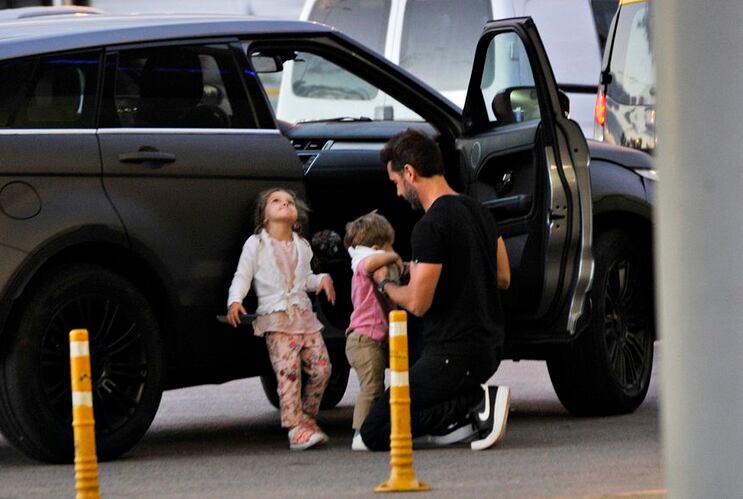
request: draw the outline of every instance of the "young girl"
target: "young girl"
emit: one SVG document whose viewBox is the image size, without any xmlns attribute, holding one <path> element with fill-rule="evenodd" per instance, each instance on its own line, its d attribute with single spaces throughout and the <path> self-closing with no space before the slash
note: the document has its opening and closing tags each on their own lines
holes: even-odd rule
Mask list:
<svg viewBox="0 0 743 499">
<path fill-rule="evenodd" d="M 375 293 L 375 286 L 371 276 L 379 268 L 393 263 L 396 269 L 403 267 L 400 258 L 393 250 L 394 230 L 390 223 L 381 215 L 373 212 L 347 223 L 344 243 L 351 257 L 352 277 L 351 293 L 354 308 L 347 333 L 346 353 L 350 364 L 356 371 L 360 382 L 360 392 L 355 403 L 352 426 L 355 431 L 354 444 L 359 440 L 357 436 L 362 425 L 375 401 L 384 391 L 384 374 L 386 362 L 386 355 L 383 347 L 388 333 L 388 312 L 392 305 L 383 297 Z"/>
<path fill-rule="evenodd" d="M 312 251 L 307 241 L 298 235 L 300 215 L 306 215 L 306 207 L 291 190 L 272 188 L 260 194 L 255 214 L 255 233 L 245 242 L 229 291 L 227 321 L 235 328 L 239 322 L 239 315 L 247 313 L 242 303 L 252 284 L 258 297 L 257 317 L 253 324 L 254 334 L 265 337 L 271 362 L 277 377 L 282 427 L 289 429 L 290 450 L 303 450 L 328 441 L 327 435 L 320 429 L 315 420 L 323 393 L 327 385 L 331 371 L 328 353 L 321 334 L 323 326 L 314 313 L 307 291 L 324 292 L 331 303 L 335 304 L 335 293 L 332 280 L 328 274 L 313 275 L 310 266 Z M 302 392 L 301 370 L 310 376 Z"/>
</svg>

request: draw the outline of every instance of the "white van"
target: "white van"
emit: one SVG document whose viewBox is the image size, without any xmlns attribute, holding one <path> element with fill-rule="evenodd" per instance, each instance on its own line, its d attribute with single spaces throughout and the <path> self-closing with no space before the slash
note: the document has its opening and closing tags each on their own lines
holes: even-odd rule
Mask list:
<svg viewBox="0 0 743 499">
<path fill-rule="evenodd" d="M 446 96 L 459 107 L 463 107 L 474 51 L 483 25 L 490 19 L 530 16 L 535 20 L 545 44 L 558 83 L 570 98 L 571 117 L 578 122 L 587 137 L 593 137 L 593 116 L 602 46 L 618 0 L 307 0 L 300 18 L 333 26 L 366 45 L 407 70 Z M 277 110 L 278 118 L 289 121 L 316 119 L 329 98 L 330 89 L 311 85 L 311 74 L 323 75 L 324 81 L 333 70 L 326 62 L 306 60 L 289 65 L 284 73 Z M 333 99 L 343 99 L 350 116 L 364 116 L 374 119 L 416 119 L 405 115 L 406 110 L 383 95 L 370 95 L 350 83 L 345 95 L 332 95 Z"/>
</svg>

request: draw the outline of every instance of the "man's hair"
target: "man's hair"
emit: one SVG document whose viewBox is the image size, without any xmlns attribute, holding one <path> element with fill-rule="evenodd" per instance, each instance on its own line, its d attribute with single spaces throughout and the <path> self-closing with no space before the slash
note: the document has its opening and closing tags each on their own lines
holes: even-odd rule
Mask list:
<svg viewBox="0 0 743 499">
<path fill-rule="evenodd" d="M 352 221 L 346 224 L 345 231 L 344 244 L 346 248 L 361 245 L 371 247 L 375 245 L 382 246 L 387 243 L 394 243 L 394 230 L 392 226 L 386 218 L 378 214 L 376 210 Z"/>
<path fill-rule="evenodd" d="M 390 163 L 393 171 L 398 173 L 402 171 L 405 164 L 411 164 L 422 177 L 430 177 L 444 174 L 444 167 L 441 152 L 436 142 L 425 133 L 412 129 L 408 129 L 392 137 L 385 145 L 380 154 L 381 161 L 385 164 Z"/>
</svg>

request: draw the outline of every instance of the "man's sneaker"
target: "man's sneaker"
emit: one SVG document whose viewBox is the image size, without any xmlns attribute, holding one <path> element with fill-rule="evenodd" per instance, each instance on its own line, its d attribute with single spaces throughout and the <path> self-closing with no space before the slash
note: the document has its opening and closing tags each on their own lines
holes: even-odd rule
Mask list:
<svg viewBox="0 0 743 499">
<path fill-rule="evenodd" d="M 436 435 L 433 434 L 428 437 L 428 442 L 433 445 L 448 445 L 464 441 L 471 438 L 477 434 L 477 430 L 469 419 L 450 424 L 444 431 L 444 433 Z"/>
<path fill-rule="evenodd" d="M 351 447 L 353 451 L 369 451 L 369 449 L 364 443 L 360 433 L 357 431 L 354 436 L 352 441 L 352 445 Z"/>
<path fill-rule="evenodd" d="M 305 450 L 324 442 L 323 435 L 306 426 L 300 425 L 290 430 L 288 434 L 291 450 Z"/>
<path fill-rule="evenodd" d="M 496 443 L 502 440 L 505 435 L 506 424 L 510 407 L 510 388 L 506 386 L 488 386 L 483 384 L 482 386 L 485 393 L 484 399 L 473 415 L 476 427 L 478 428 L 480 439 L 471 442 L 471 446 L 472 450 L 483 450 L 492 446 Z"/>
</svg>

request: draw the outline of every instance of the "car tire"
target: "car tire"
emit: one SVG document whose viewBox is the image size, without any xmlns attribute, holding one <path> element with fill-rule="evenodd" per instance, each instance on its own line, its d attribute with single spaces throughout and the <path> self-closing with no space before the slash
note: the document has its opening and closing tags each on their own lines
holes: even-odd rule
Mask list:
<svg viewBox="0 0 743 499">
<path fill-rule="evenodd" d="M 332 366 L 331 376 L 323 396 L 320 407 L 321 410 L 332 409 L 341 401 L 346 391 L 350 372 L 350 367 L 345 356 L 345 343 L 341 341 L 328 342 L 327 346 Z M 280 408 L 280 405 L 275 374 L 273 372 L 260 377 L 262 387 L 267 398 L 270 404 L 276 408 Z M 307 379 L 303 372 L 303 382 Z"/>
<path fill-rule="evenodd" d="M 634 411 L 644 401 L 649 385 L 652 371 L 654 338 L 653 317 L 652 271 L 646 245 L 639 244 L 626 231 L 615 229 L 599 234 L 594 245 L 596 270 L 590 295 L 592 307 L 590 321 L 576 341 L 569 345 L 558 349 L 547 360 L 548 371 L 557 396 L 568 411 L 575 415 L 590 416 L 622 414 Z"/>
<path fill-rule="evenodd" d="M 69 330 L 87 328 L 89 335 L 97 455 L 99 460 L 113 459 L 130 449 L 143 437 L 157 412 L 163 388 L 162 344 L 157 320 L 147 300 L 129 280 L 102 267 L 90 265 L 69 265 L 54 268 L 40 276 L 28 289 L 3 343 L 0 373 L 0 424 L 8 440 L 29 456 L 47 462 L 72 462 L 74 455 L 73 443 L 69 357 Z"/>
</svg>

